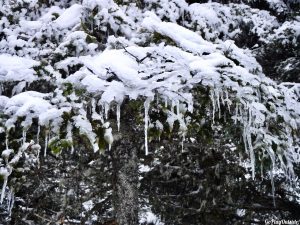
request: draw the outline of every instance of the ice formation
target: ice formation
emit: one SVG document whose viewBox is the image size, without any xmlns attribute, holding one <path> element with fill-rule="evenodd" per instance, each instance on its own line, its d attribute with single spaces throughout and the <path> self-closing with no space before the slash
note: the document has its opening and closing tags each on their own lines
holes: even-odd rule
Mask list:
<svg viewBox="0 0 300 225">
<path fill-rule="evenodd" d="M 145 148 L 145 154 L 149 154 L 148 143 L 148 133 L 151 122 L 151 111 L 154 99 L 165 108 L 166 120 L 156 122 L 159 132 L 163 132 L 162 123 L 167 123 L 172 131 L 176 121 L 180 124 L 178 133 L 182 140 L 182 146 L 188 131 L 189 122 L 186 115 L 193 112 L 195 100 L 192 93 L 194 89 L 200 86 L 209 91 L 209 103 L 212 126 L 225 114 L 221 110 L 228 110 L 227 114 L 236 126 L 242 127 L 243 141 L 251 162 L 252 177 L 255 178 L 255 154 L 259 148 L 271 159 L 273 167 L 280 166 L 289 179 L 293 179 L 294 175 L 292 163 L 299 162 L 299 138 L 292 135 L 300 127 L 299 87 L 295 84 L 279 85 L 263 75 L 261 68 L 249 50 L 238 48 L 233 41 L 227 40 L 240 32 L 237 25 L 242 21 L 246 22 L 253 21 L 252 31 L 259 35 L 261 41 L 267 43 L 272 37 L 268 34 L 272 31 L 279 40 L 284 39 L 284 34 L 287 28 L 299 36 L 299 22 L 287 22 L 280 26 L 275 17 L 266 12 L 252 9 L 247 6 L 232 4 L 224 6 L 217 3 L 197 4 L 187 5 L 184 1 L 176 0 L 177 4 L 171 4 L 168 8 L 169 1 L 164 0 L 160 9 L 142 12 L 135 7 L 127 9 L 134 11 L 135 18 L 130 17 L 125 7 L 121 7 L 111 0 L 85 0 L 80 4 L 74 4 L 65 10 L 55 5 L 46 10 L 42 16 L 36 15 L 30 18 L 16 15 L 20 20 L 16 27 L 6 30 L 8 38 L 0 42 L 0 108 L 6 118 L 0 121 L 0 132 L 6 132 L 6 151 L 9 150 L 9 131 L 15 128 L 20 121 L 23 132 L 23 146 L 27 143 L 26 131 L 33 126 L 38 127 L 36 140 L 39 144 L 40 137 L 44 137 L 44 156 L 47 156 L 47 147 L 50 137 L 58 136 L 62 123 L 67 122 L 67 138 L 71 143 L 73 128 L 78 129 L 80 134 L 87 137 L 96 153 L 99 149 L 95 128 L 92 122 L 96 121 L 102 125 L 110 119 L 110 113 L 115 109 L 117 129 L 120 130 L 121 107 L 125 99 L 143 101 Z M 106 34 L 108 43 L 104 50 L 99 50 L 84 26 L 88 13 L 96 7 L 99 9 L 95 17 L 97 22 L 93 25 Z M 47 94 L 34 91 L 26 91 L 26 87 L 35 81 L 48 82 L 56 88 Z M 112 128 L 105 128 L 104 138 L 113 152 L 113 132 Z M 2 96 L 3 88 L 9 82 L 17 83 L 11 96 Z M 1 198 L 2 201 L 9 172 L 8 167 L 1 167 L 0 172 L 4 179 Z M 270 127 L 276 122 L 280 123 L 285 128 L 280 136 L 276 135 Z M 194 23 L 188 24 L 183 19 L 182 26 L 174 22 L 188 13 Z M 39 44 L 45 37 L 58 41 L 44 47 Z M 216 39 L 222 31 L 225 35 L 224 40 Z M 161 39 L 157 43 L 151 42 L 155 35 Z M 51 57 L 52 64 L 40 59 Z M 271 151 L 274 144 L 282 151 Z M 254 143 L 254 137 L 263 144 L 259 146 Z M 153 0 L 146 0 L 147 5 L 156 4 Z M 244 17 L 238 16 L 237 9 L 243 12 Z M 69 121 L 65 121 L 64 115 L 70 115 Z M 20 35 L 25 36 L 28 41 L 21 40 Z M 164 16 L 169 16 L 168 22 L 163 20 Z M 122 33 L 122 37 L 114 37 L 118 33 Z M 16 47 L 24 49 L 17 53 Z M 111 30 L 101 30 L 109 26 Z M 18 152 L 12 160 L 20 156 Z M 34 120 L 38 120 L 38 124 L 34 124 Z M 79 67 L 74 71 L 73 66 Z M 172 14 L 166 15 L 171 10 Z"/>
</svg>

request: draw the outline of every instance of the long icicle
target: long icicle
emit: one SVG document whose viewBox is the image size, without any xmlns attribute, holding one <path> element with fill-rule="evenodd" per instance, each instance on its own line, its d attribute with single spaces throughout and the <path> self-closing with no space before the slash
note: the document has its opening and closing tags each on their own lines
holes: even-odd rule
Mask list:
<svg viewBox="0 0 300 225">
<path fill-rule="evenodd" d="M 2 204 L 5 196 L 5 192 L 7 184 L 9 174 L 10 175 L 12 171 L 12 169 L 10 165 L 7 166 L 9 167 L 3 168 L 2 166 L 1 170 L 1 174 L 3 179 L 3 184 L 1 193 L 0 204 Z M 7 171 L 2 171 L 5 170 Z"/>
<path fill-rule="evenodd" d="M 39 140 L 40 132 L 40 125 L 38 125 L 37 136 L 37 142 L 35 143 L 39 144 Z"/>
<path fill-rule="evenodd" d="M 214 124 L 215 114 L 216 107 L 215 103 L 214 92 L 212 89 L 210 92 L 210 96 L 212 103 L 212 112 L 213 110 L 212 115 L 212 126 Z"/>
<path fill-rule="evenodd" d="M 274 167 L 274 163 L 272 163 L 272 168 L 270 172 L 271 179 L 272 193 L 273 201 L 273 205 L 276 209 L 275 194 L 275 189 L 274 180 L 274 176 L 273 172 L 275 165 Z"/>
<path fill-rule="evenodd" d="M 106 103 L 105 101 L 104 106 L 104 112 L 105 120 L 109 119 L 108 118 L 108 116 L 109 108 L 110 108 L 109 103 Z"/>
<path fill-rule="evenodd" d="M 9 149 L 8 138 L 9 135 L 7 131 L 6 133 L 5 140 L 6 150 L 8 150 Z"/>
<path fill-rule="evenodd" d="M 145 115 L 143 116 L 145 116 L 144 120 L 145 124 L 144 130 L 145 136 L 145 155 L 148 155 L 148 129 L 149 121 L 149 117 L 148 113 L 150 105 L 150 98 L 147 98 L 145 102 L 144 101 L 144 106 L 145 112 L 144 110 Z"/>
<path fill-rule="evenodd" d="M 8 197 L 8 201 L 7 208 L 8 214 L 10 217 L 12 213 L 12 209 L 14 204 L 14 192 L 13 188 L 10 188 Z"/>
<path fill-rule="evenodd" d="M 236 105 L 235 111 L 234 124 L 237 124 L 238 114 L 238 102 Z"/>
<path fill-rule="evenodd" d="M 5 191 L 7 184 L 8 176 L 6 175 L 4 175 L 3 178 L 4 179 L 2 188 L 1 195 L 0 204 L 4 203 L 3 202 L 3 200 L 5 196 Z"/>
<path fill-rule="evenodd" d="M 243 140 L 246 153 L 249 155 L 249 152 L 247 144 L 247 139 L 246 135 L 247 129 L 248 129 L 246 125 L 244 125 L 243 132 Z"/>
<path fill-rule="evenodd" d="M 182 146 L 182 153 L 184 150 L 184 144 L 185 138 L 185 134 L 183 134 L 182 137 L 181 148 Z"/>
<path fill-rule="evenodd" d="M 44 157 L 46 157 L 47 153 L 48 139 L 48 131 L 46 131 L 45 134 L 45 144 L 44 153 Z"/>
<path fill-rule="evenodd" d="M 117 117 L 117 123 L 118 133 L 120 130 L 120 113 L 121 115 L 120 108 L 120 103 L 118 103 L 117 106 L 117 113 L 116 111 Z"/>
<path fill-rule="evenodd" d="M 165 102 L 165 108 L 169 107 L 168 106 L 168 101 L 167 97 L 164 98 Z"/>
<path fill-rule="evenodd" d="M 71 144 L 71 154 L 75 153 L 74 152 L 74 148 L 72 134 L 72 124 L 69 122 L 67 126 L 67 138 L 69 142 L 70 140 Z"/>
<path fill-rule="evenodd" d="M 41 148 L 38 148 L 37 155 L 37 165 L 39 169 L 40 167 L 40 161 L 39 156 L 40 158 L 40 152 Z M 39 142 L 40 130 L 40 125 L 38 125 L 37 138 L 37 143 L 39 146 Z"/>
<path fill-rule="evenodd" d="M 26 142 L 26 132 L 25 127 L 22 132 L 22 143 L 25 144 Z"/>
<path fill-rule="evenodd" d="M 252 145 L 251 134 L 250 132 L 247 132 L 246 136 L 248 144 L 250 155 L 251 164 L 252 172 L 252 178 L 254 181 L 255 177 L 255 159 L 254 150 Z"/>
<path fill-rule="evenodd" d="M 221 117 L 221 113 L 220 98 L 220 93 L 218 89 L 217 89 L 213 92 L 215 92 L 215 94 L 217 106 L 218 116 L 220 120 Z"/>
</svg>

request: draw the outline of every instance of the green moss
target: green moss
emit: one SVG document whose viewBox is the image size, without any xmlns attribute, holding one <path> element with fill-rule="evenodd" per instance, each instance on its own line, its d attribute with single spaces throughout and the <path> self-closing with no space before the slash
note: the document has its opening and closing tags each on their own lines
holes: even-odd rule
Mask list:
<svg viewBox="0 0 300 225">
<path fill-rule="evenodd" d="M 97 40 L 94 36 L 88 35 L 87 34 L 86 41 L 88 44 L 93 43 L 97 43 Z"/>
<path fill-rule="evenodd" d="M 61 153 L 63 149 L 64 149 L 68 148 L 72 146 L 72 142 L 70 140 L 64 139 L 60 139 L 59 137 L 55 137 L 57 138 L 54 138 L 49 142 L 48 146 L 50 149 L 52 153 L 56 155 Z"/>
<path fill-rule="evenodd" d="M 63 86 L 63 94 L 64 96 L 68 96 L 72 94 L 73 92 L 73 85 L 70 83 L 64 83 Z"/>
</svg>

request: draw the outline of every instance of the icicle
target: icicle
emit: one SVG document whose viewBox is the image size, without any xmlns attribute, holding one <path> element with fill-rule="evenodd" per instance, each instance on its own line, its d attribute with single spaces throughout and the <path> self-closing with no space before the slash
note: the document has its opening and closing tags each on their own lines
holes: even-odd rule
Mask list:
<svg viewBox="0 0 300 225">
<path fill-rule="evenodd" d="M 235 112 L 234 124 L 237 124 L 238 112 L 238 104 L 239 106 L 238 102 L 236 105 Z"/>
<path fill-rule="evenodd" d="M 251 134 L 248 130 L 247 128 L 246 132 L 247 132 L 246 136 L 247 140 L 247 142 L 249 149 L 251 163 L 252 173 L 252 178 L 254 181 L 255 175 L 255 157 L 253 147 L 252 145 Z"/>
<path fill-rule="evenodd" d="M 0 170 L 0 175 L 2 176 L 3 180 L 3 184 L 1 193 L 0 204 L 2 204 L 5 196 L 5 192 L 7 184 L 8 178 L 8 177 L 11 173 L 12 172 L 12 168 L 9 166 L 6 168 L 1 167 Z"/>
<path fill-rule="evenodd" d="M 145 155 L 148 155 L 148 131 L 149 117 L 148 113 L 150 105 L 150 98 L 147 98 L 144 104 L 145 113 L 144 117 L 145 116 L 144 120 L 145 124 L 144 130 L 145 136 Z M 173 107 L 173 101 L 172 103 L 172 109 Z"/>
<path fill-rule="evenodd" d="M 180 113 L 180 111 L 179 100 L 177 100 L 176 103 L 176 110 L 178 117 Z"/>
<path fill-rule="evenodd" d="M 108 119 L 109 105 L 108 103 L 104 103 L 104 111 L 105 119 Z"/>
<path fill-rule="evenodd" d="M 247 131 L 247 127 L 245 125 L 244 128 L 243 133 L 243 137 L 244 147 L 246 152 L 249 156 L 249 153 L 247 143 L 247 139 L 246 135 Z"/>
<path fill-rule="evenodd" d="M 190 101 L 189 100 L 188 105 L 187 107 L 189 108 L 187 108 L 189 112 L 193 113 L 193 103 L 194 102 Z"/>
<path fill-rule="evenodd" d="M 168 106 L 168 100 L 166 96 L 165 98 L 165 108 L 169 107 Z"/>
<path fill-rule="evenodd" d="M 26 132 L 25 127 L 22 132 L 22 143 L 25 144 L 26 142 Z"/>
<path fill-rule="evenodd" d="M 220 95 L 218 90 L 216 90 L 215 93 L 216 100 L 217 104 L 217 108 L 219 119 L 221 118 L 221 114 L 220 101 Z"/>
<path fill-rule="evenodd" d="M 262 153 L 262 156 L 259 156 L 260 166 L 260 168 L 261 172 L 260 170 L 261 175 L 261 179 L 263 179 L 264 178 L 263 173 L 264 169 L 263 162 L 264 164 L 263 158 L 264 160 L 264 153 Z"/>
<path fill-rule="evenodd" d="M 243 113 L 242 108 L 242 104 L 239 104 L 238 107 L 239 111 L 239 115 L 241 115 L 242 117 Z"/>
<path fill-rule="evenodd" d="M 156 120 L 155 125 L 159 133 L 158 138 L 159 142 L 160 140 L 161 134 L 163 130 L 163 128 L 164 128 L 162 123 L 158 120 Z"/>
<path fill-rule="evenodd" d="M 96 103 L 95 99 L 92 99 L 91 102 L 91 114 L 95 113 L 96 111 Z"/>
<path fill-rule="evenodd" d="M 109 150 L 111 150 L 111 146 L 114 140 L 113 137 L 112 132 L 112 128 L 108 128 L 105 130 L 104 139 L 109 145 Z"/>
<path fill-rule="evenodd" d="M 71 154 L 75 153 L 74 152 L 73 140 L 72 135 L 72 126 L 70 122 L 69 122 L 67 126 L 67 138 L 71 143 Z"/>
<path fill-rule="evenodd" d="M 215 114 L 215 110 L 216 106 L 215 108 L 216 105 L 215 104 L 214 91 L 210 91 L 210 96 L 212 103 L 212 109 L 213 107 L 212 111 L 213 115 L 212 113 L 212 122 L 213 120 L 212 125 L 214 124 Z"/>
<path fill-rule="evenodd" d="M 226 100 L 224 101 L 226 101 L 229 113 L 231 113 L 230 105 L 231 101 L 229 99 L 228 92 L 229 91 L 225 90 Z"/>
<path fill-rule="evenodd" d="M 245 150 L 250 157 L 251 164 L 252 176 L 253 181 L 255 177 L 255 157 L 253 147 L 252 145 L 251 134 L 249 131 L 249 127 L 246 125 L 244 125 L 243 135 L 243 139 L 245 148 Z"/>
<path fill-rule="evenodd" d="M 183 146 L 184 148 L 183 144 L 184 145 L 185 138 L 187 131 L 188 130 L 186 125 L 184 121 L 182 119 L 180 122 L 179 130 L 179 134 L 183 135 L 182 136 L 182 143 L 181 141 L 182 148 L 182 153 L 183 151 Z"/>
<path fill-rule="evenodd" d="M 117 107 L 117 113 L 116 111 L 117 117 L 117 121 L 118 133 L 120 130 L 120 113 L 121 115 L 120 109 L 120 105 L 118 102 Z"/>
<path fill-rule="evenodd" d="M 224 92 L 222 90 L 220 97 L 221 95 L 221 101 L 222 105 L 225 105 Z"/>
<path fill-rule="evenodd" d="M 185 134 L 183 134 L 182 137 L 181 148 L 182 146 L 182 153 L 184 149 L 184 148 Z"/>
<path fill-rule="evenodd" d="M 4 175 L 3 178 L 4 179 L 2 188 L 1 195 L 0 204 L 4 203 L 3 202 L 4 197 L 5 195 L 5 191 L 7 184 L 7 179 L 8 179 L 7 175 Z"/>
<path fill-rule="evenodd" d="M 40 128 L 40 125 L 38 125 L 37 135 L 37 139 L 36 143 L 39 144 Z"/>
<path fill-rule="evenodd" d="M 14 193 L 13 189 L 9 191 L 8 200 L 8 208 L 7 208 L 9 216 L 11 216 L 12 213 L 12 209 L 14 205 Z"/>
<path fill-rule="evenodd" d="M 272 192 L 273 202 L 273 206 L 276 207 L 275 196 L 275 188 L 274 181 L 274 177 L 273 173 L 274 165 L 273 165 L 271 170 L 270 173 L 271 180 Z"/>
<path fill-rule="evenodd" d="M 45 137 L 45 144 L 44 153 L 44 157 L 46 157 L 47 153 L 48 139 L 48 133 L 46 130 Z"/>
<path fill-rule="evenodd" d="M 251 127 L 252 121 L 252 110 L 250 106 L 249 108 L 249 127 Z"/>
</svg>

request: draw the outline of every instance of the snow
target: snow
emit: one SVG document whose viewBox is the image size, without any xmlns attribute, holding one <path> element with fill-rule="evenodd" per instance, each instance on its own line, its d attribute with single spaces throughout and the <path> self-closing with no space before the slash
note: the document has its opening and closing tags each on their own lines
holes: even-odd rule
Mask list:
<svg viewBox="0 0 300 225">
<path fill-rule="evenodd" d="M 182 0 L 160 0 L 158 5 L 158 0 L 145 0 L 144 2 L 151 7 L 148 8 L 152 9 L 156 9 L 151 12 L 151 13 L 156 14 L 160 19 L 164 19 L 166 18 L 172 22 L 175 22 L 182 18 L 184 18 L 185 11 L 188 9 L 188 5 L 186 1 Z"/>
<path fill-rule="evenodd" d="M 202 4 L 196 3 L 192 4 L 187 8 L 191 16 L 193 23 L 185 25 L 197 30 L 208 40 L 215 42 L 217 42 L 221 34 L 224 37 L 220 39 L 232 39 L 236 36 L 242 33 L 242 31 L 240 28 L 241 24 L 245 24 L 250 25 L 252 34 L 257 34 L 261 41 L 265 42 L 269 40 L 269 36 L 273 29 L 279 27 L 276 17 L 271 15 L 268 11 L 253 9 L 245 4 L 235 4 L 231 3 L 226 5 L 214 2 L 211 2 Z"/>
<path fill-rule="evenodd" d="M 10 175 L 11 171 L 8 171 L 7 168 L 1 167 L 0 168 L 0 175 L 3 179 L 2 191 L 1 192 L 0 204 L 2 204 L 4 197 L 5 197 L 5 193 L 7 185 L 8 176 Z"/>
<path fill-rule="evenodd" d="M 7 103 L 9 100 L 9 98 L 5 96 L 0 95 L 0 110 L 2 111 L 5 107 Z"/>
<path fill-rule="evenodd" d="M 213 49 L 213 45 L 209 42 L 205 41 L 201 36 L 183 27 L 173 23 L 163 22 L 158 23 L 155 19 L 154 19 L 150 17 L 144 19 L 142 26 L 148 30 L 149 31 L 153 32 L 155 31 L 161 34 L 169 37 L 173 40 L 180 46 L 184 49 L 185 49 L 192 52 L 196 52 L 200 54 L 202 54 L 205 52 L 211 52 Z"/>
<path fill-rule="evenodd" d="M 26 117 L 25 122 L 24 120 L 23 125 L 24 127 L 28 127 L 30 126 L 32 122 L 32 118 L 37 117 L 52 107 L 50 103 L 43 99 L 48 95 L 37 92 L 31 91 L 27 91 L 29 92 L 24 92 L 14 96 L 10 99 L 5 106 L 4 112 L 9 115 L 11 115 L 11 118 L 6 122 L 6 126 L 9 128 L 13 126 L 18 117 Z"/>
<path fill-rule="evenodd" d="M 244 139 L 245 149 L 251 160 L 252 176 L 255 177 L 255 149 L 252 145 L 251 135 L 264 134 L 269 134 L 268 130 L 264 125 L 273 115 L 264 105 L 268 99 L 276 99 L 280 96 L 286 95 L 280 106 L 273 106 L 278 108 L 278 113 L 283 115 L 286 121 L 295 128 L 298 122 L 287 116 L 285 106 L 298 112 L 295 105 L 290 103 L 294 101 L 294 95 L 284 89 L 278 88 L 274 82 L 264 76 L 261 68 L 249 50 L 244 50 L 237 47 L 232 40 L 220 41 L 214 44 L 203 39 L 199 34 L 177 24 L 163 21 L 152 13 L 145 13 L 146 17 L 142 22 L 142 27 L 151 33 L 156 32 L 171 39 L 177 46 L 172 46 L 162 43 L 148 47 L 129 46 L 118 49 L 106 49 L 98 54 L 83 56 L 76 58 L 65 59 L 63 64 L 59 67 L 66 69 L 68 62 L 80 62 L 85 66 L 64 80 L 79 88 L 84 87 L 88 93 L 100 97 L 100 101 L 96 103 L 104 109 L 104 119 L 108 118 L 108 112 L 113 102 L 117 104 L 116 110 L 118 131 L 120 127 L 120 106 L 125 98 L 134 99 L 151 99 L 144 102 L 144 120 L 145 154 L 148 154 L 148 129 L 151 122 L 148 115 L 151 103 L 156 95 L 167 103 L 172 102 L 171 111 L 167 112 L 167 117 L 166 121 L 172 130 L 175 120 L 179 121 L 180 127 L 179 133 L 182 137 L 182 149 L 188 124 L 184 117 L 187 110 L 192 112 L 193 106 L 193 98 L 190 92 L 191 88 L 200 84 L 210 89 L 212 123 L 216 120 L 215 113 L 220 119 L 223 104 L 230 112 L 236 106 L 236 112 L 232 118 L 235 124 L 241 123 L 244 128 Z M 81 123 L 82 131 L 88 135 L 93 145 L 95 145 L 95 136 L 89 122 Z M 204 16 L 208 20 L 213 21 L 217 14 L 212 14 L 211 8 Z M 179 107 L 183 103 L 188 105 L 181 115 Z M 67 38 L 83 36 L 76 31 Z M 228 13 L 232 11 L 235 5 L 231 5 L 232 8 L 222 8 Z M 213 4 L 200 7 L 211 7 L 216 8 L 220 4 Z M 260 13 L 259 17 L 272 18 L 265 13 Z M 175 105 L 177 109 L 177 114 L 173 113 Z M 111 38 L 111 42 L 119 40 Z M 246 7 L 242 10 L 250 10 Z M 276 27 L 275 22 L 271 26 Z"/>
<path fill-rule="evenodd" d="M 75 116 L 73 117 L 74 121 L 74 126 L 78 128 L 79 128 L 81 134 L 85 135 L 90 141 L 93 147 L 95 153 L 96 152 L 99 150 L 98 143 L 96 143 L 96 135 L 93 131 L 91 123 L 90 123 L 84 115 L 85 115 L 84 111 L 81 109 L 82 114 L 77 115 L 79 116 Z"/>
<path fill-rule="evenodd" d="M 237 216 L 242 217 L 246 214 L 246 210 L 244 209 L 237 209 L 236 212 Z"/>
<path fill-rule="evenodd" d="M 150 171 L 151 169 L 149 166 L 141 164 L 140 166 L 139 164 L 139 172 L 141 173 L 145 173 Z"/>
<path fill-rule="evenodd" d="M 43 25 L 41 21 L 30 21 L 22 20 L 19 22 L 20 26 L 26 30 L 39 30 L 42 26 Z"/>
<path fill-rule="evenodd" d="M 92 200 L 87 201 L 82 203 L 83 208 L 87 211 L 92 210 L 94 206 L 94 204 Z"/>
<path fill-rule="evenodd" d="M 114 140 L 112 133 L 112 128 L 107 128 L 106 130 L 105 128 L 104 139 L 108 144 L 109 146 L 109 150 L 111 150 L 111 147 Z"/>
<path fill-rule="evenodd" d="M 166 122 L 173 131 L 175 122 L 179 123 L 178 135 L 182 141 L 182 151 L 190 122 L 188 115 L 193 112 L 193 107 L 198 103 L 192 92 L 199 86 L 207 90 L 207 123 L 212 123 L 212 128 L 226 112 L 230 115 L 226 122 L 241 127 L 245 151 L 250 159 L 249 165 L 253 178 L 255 177 L 256 157 L 257 151 L 261 151 L 272 160 L 271 176 L 273 195 L 275 191 L 272 172 L 279 166 L 290 179 L 294 176 L 292 164 L 299 161 L 299 138 L 294 135 L 300 124 L 299 86 L 279 84 L 265 77 L 251 50 L 237 47 L 232 39 L 241 33 L 240 24 L 250 25 L 249 35 L 256 34 L 262 44 L 275 40 L 285 43 L 295 43 L 300 34 L 300 21 L 289 21 L 279 24 L 276 18 L 265 11 L 251 8 L 247 5 L 210 3 L 189 5 L 183 0 L 161 0 L 158 5 L 156 0 L 144 0 L 148 8 L 143 11 L 132 5 L 118 6 L 113 0 L 83 0 L 81 4 L 70 3 L 70 8 L 63 8 L 61 3 L 44 9 L 36 15 L 27 16 L 23 13 L 16 15 L 18 22 L 12 25 L 6 20 L 1 18 L 0 24 L 6 37 L 0 43 L 0 90 L 10 82 L 16 82 L 9 96 L 0 95 L 0 132 L 6 134 L 6 150 L 1 151 L 7 165 L 18 161 L 27 144 L 27 133 L 34 119 L 38 119 L 37 143 L 39 143 L 40 132 L 44 130 L 44 154 L 46 158 L 48 141 L 51 137 L 59 135 L 64 113 L 72 111 L 72 118 L 67 124 L 67 139 L 73 143 L 72 131 L 75 126 L 81 134 L 88 138 L 95 152 L 99 150 L 93 122 L 100 122 L 105 129 L 104 138 L 111 151 L 114 130 L 106 122 L 111 119 L 109 113 L 115 111 L 117 130 L 120 131 L 121 107 L 125 99 L 142 101 L 144 121 L 136 127 L 143 127 L 145 148 L 145 155 L 149 154 L 149 144 L 148 129 L 154 126 L 162 134 Z M 20 125 L 22 130 L 22 146 L 11 162 L 8 160 L 13 152 L 9 147 L 9 129 Z M 52 93 L 42 93 L 26 90 L 30 82 L 44 79 L 56 88 Z M 0 167 L 0 173 L 4 178 L 1 198 L 2 203 L 11 167 Z M 86 39 L 94 32 L 109 43 L 105 46 L 100 43 L 87 43 Z M 286 7 L 278 0 L 267 0 L 273 8 L 279 12 Z M 145 215 L 144 221 L 162 224 L 152 212 L 148 211 Z M 151 115 L 158 108 L 165 117 L 165 121 L 152 120 Z M 279 136 L 269 128 L 274 121 L 284 128 Z M 80 26 L 82 21 L 92 23 L 91 34 Z M 152 40 L 155 33 L 165 37 L 167 41 L 159 40 L 156 44 Z M 40 66 L 40 62 L 47 64 L 38 76 L 33 68 Z M 72 93 L 64 94 L 62 88 L 66 84 L 71 84 Z M 87 209 L 91 207 L 92 202 L 86 201 L 82 206 Z M 280 147 L 282 151 L 275 151 L 271 148 L 274 143 Z M 36 0 L 25 0 L 32 5 L 36 4 Z M 96 12 L 92 17 L 87 17 L 94 8 Z M 286 33 L 292 33 L 293 39 L 288 39 Z M 140 168 L 140 172 L 146 171 L 150 168 Z M 192 23 L 184 21 L 190 16 Z M 83 94 L 78 94 L 75 90 L 82 90 Z M 67 74 L 64 79 L 61 69 Z M 277 121 L 279 117 L 284 118 L 282 122 Z M 70 69 L 79 65 L 78 70 Z"/>
<path fill-rule="evenodd" d="M 1 153 L 2 159 L 3 157 L 6 161 L 6 163 L 9 157 L 14 151 L 11 149 L 7 149 L 5 150 Z"/>
<path fill-rule="evenodd" d="M 139 223 L 142 224 L 144 223 L 156 225 L 164 225 L 164 223 L 160 221 L 160 220 L 150 209 L 146 209 L 146 213 L 145 211 L 140 217 Z"/>
<path fill-rule="evenodd" d="M 132 80 L 136 77 L 137 79 L 137 63 L 133 57 L 126 55 L 124 51 L 116 50 L 106 50 L 94 58 L 89 56 L 81 58 L 82 62 L 97 75 L 103 78 L 103 76 L 110 76 L 113 74 L 107 74 L 111 71 L 118 74 L 118 78 L 122 80 L 124 83 L 131 82 L 127 85 L 138 85 L 139 83 L 135 84 L 134 82 L 139 80 Z"/>
<path fill-rule="evenodd" d="M 53 14 L 56 14 L 61 15 L 63 13 L 63 9 L 59 8 L 61 7 L 55 6 L 50 6 L 52 7 L 48 8 L 48 11 L 43 14 L 39 19 L 40 21 L 44 23 L 48 23 L 52 21 L 53 17 L 54 17 Z"/>
<path fill-rule="evenodd" d="M 70 8 L 66 9 L 54 22 L 58 25 L 57 26 L 63 29 L 72 27 L 78 23 L 80 22 L 81 15 L 83 8 L 83 6 L 78 4 L 73 4 Z"/>
<path fill-rule="evenodd" d="M 121 107 L 119 103 L 118 103 L 116 107 L 117 107 L 116 112 L 117 117 L 117 121 L 118 133 L 120 130 L 120 122 L 121 108 L 120 110 Z"/>
<path fill-rule="evenodd" d="M 28 58 L 9 55 L 7 54 L 0 54 L 0 82 L 7 81 L 22 81 L 31 82 L 37 79 L 36 78 L 35 71 L 31 68 L 39 65 L 39 62 L 36 61 Z"/>
</svg>

